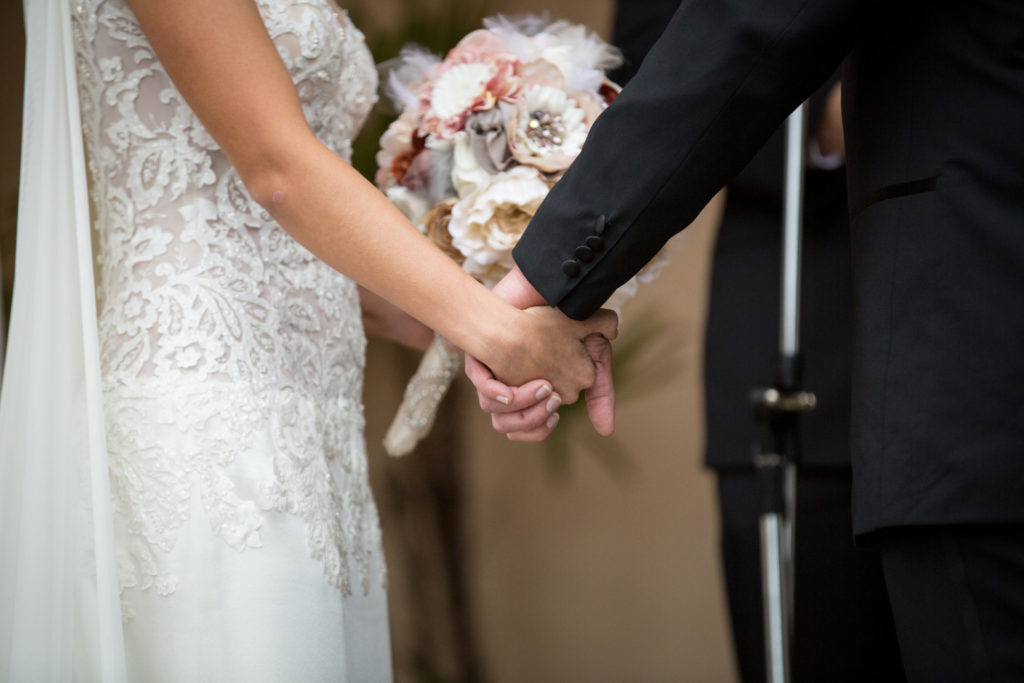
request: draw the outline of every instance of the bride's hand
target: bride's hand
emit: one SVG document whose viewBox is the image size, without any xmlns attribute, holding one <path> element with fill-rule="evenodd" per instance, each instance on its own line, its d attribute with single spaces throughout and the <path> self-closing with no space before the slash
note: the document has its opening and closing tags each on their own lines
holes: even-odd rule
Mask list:
<svg viewBox="0 0 1024 683">
<path fill-rule="evenodd" d="M 507 330 L 480 358 L 500 381 L 512 386 L 518 386 L 537 379 L 547 379 L 563 403 L 570 404 L 577 400 L 580 392 L 591 387 L 596 380 L 595 364 L 584 340 L 595 335 L 611 341 L 617 336 L 617 315 L 610 310 L 601 310 L 586 321 L 572 320 L 556 309 L 545 306 L 537 306 L 518 313 L 515 326 Z"/>
<path fill-rule="evenodd" d="M 510 440 L 537 442 L 547 438 L 559 423 L 558 407 L 562 404 L 561 398 L 546 381 L 536 380 L 520 386 L 509 386 L 497 380 L 486 366 L 467 354 L 465 358 L 465 373 L 477 390 L 481 409 L 491 415 L 492 427 L 497 431 L 506 434 Z M 594 383 L 586 392 L 588 416 L 597 433 L 606 436 L 613 434 L 615 397 L 611 371 L 611 346 L 608 340 L 598 335 L 590 335 L 584 341 L 585 347 L 597 370 Z"/>
</svg>

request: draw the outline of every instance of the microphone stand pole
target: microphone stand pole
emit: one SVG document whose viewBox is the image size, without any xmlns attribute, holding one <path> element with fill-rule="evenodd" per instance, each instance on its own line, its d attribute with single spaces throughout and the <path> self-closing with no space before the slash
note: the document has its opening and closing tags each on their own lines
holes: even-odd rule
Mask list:
<svg viewBox="0 0 1024 683">
<path fill-rule="evenodd" d="M 802 218 L 805 139 L 805 105 L 801 105 L 787 118 L 786 137 L 784 228 L 779 350 L 774 387 L 752 389 L 751 398 L 757 432 L 754 459 L 758 500 L 767 676 L 769 683 L 790 683 L 793 624 L 793 583 L 796 488 L 796 469 L 799 459 L 799 413 L 814 409 L 816 402 L 814 394 L 802 390 L 802 366 L 799 344 L 799 309 L 800 303 Z"/>
</svg>

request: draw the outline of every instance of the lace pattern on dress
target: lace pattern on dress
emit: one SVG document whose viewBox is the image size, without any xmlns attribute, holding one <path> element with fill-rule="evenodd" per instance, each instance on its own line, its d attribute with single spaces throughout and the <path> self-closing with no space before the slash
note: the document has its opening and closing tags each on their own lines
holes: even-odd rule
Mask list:
<svg viewBox="0 0 1024 683">
<path fill-rule="evenodd" d="M 315 258 L 283 231 L 249 195 L 227 159 L 179 95 L 123 0 L 74 0 L 77 68 L 95 228 L 100 339 L 121 585 L 172 593 L 178 580 L 164 557 L 189 515 L 192 496 L 199 496 L 214 533 L 238 551 L 259 547 L 264 511 L 281 511 L 304 518 L 310 555 L 322 562 L 327 580 L 347 594 L 383 581 L 383 574 L 371 576 L 372 558 L 381 554 L 379 523 L 368 482 L 361 401 L 365 346 L 356 285 Z M 307 119 L 318 138 L 346 160 L 351 156 L 351 140 L 375 101 L 376 73 L 361 35 L 331 0 L 256 0 L 267 29 L 295 83 Z M 258 456 L 247 451 L 253 434 L 269 429 L 273 447 L 266 480 L 247 488 L 231 473 L 233 462 Z"/>
</svg>

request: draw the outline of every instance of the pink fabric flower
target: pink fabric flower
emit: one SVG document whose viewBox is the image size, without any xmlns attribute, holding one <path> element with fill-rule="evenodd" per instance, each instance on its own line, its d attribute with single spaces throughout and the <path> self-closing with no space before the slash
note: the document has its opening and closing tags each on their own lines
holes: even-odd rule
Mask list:
<svg viewBox="0 0 1024 683">
<path fill-rule="evenodd" d="M 378 187 L 383 187 L 388 184 L 390 178 L 401 182 L 401 178 L 394 175 L 394 160 L 401 155 L 405 155 L 413 151 L 413 141 L 416 128 L 416 119 L 415 112 L 403 111 L 399 117 L 391 123 L 380 139 L 380 147 L 375 157 L 378 167 L 375 177 L 375 182 Z"/>
<path fill-rule="evenodd" d="M 521 86 L 521 81 L 516 72 L 518 62 L 508 54 L 474 61 L 442 64 L 437 80 L 425 87 L 421 96 L 421 106 L 425 104 L 426 108 L 420 130 L 424 134 L 433 134 L 444 140 L 449 139 L 464 128 L 466 117 L 472 112 L 490 109 L 500 100 L 511 101 Z"/>
<path fill-rule="evenodd" d="M 468 34 L 449 52 L 442 65 L 451 65 L 485 61 L 489 59 L 508 59 L 515 60 L 515 56 L 509 52 L 504 42 L 492 33 L 483 29 L 479 29 Z"/>
</svg>

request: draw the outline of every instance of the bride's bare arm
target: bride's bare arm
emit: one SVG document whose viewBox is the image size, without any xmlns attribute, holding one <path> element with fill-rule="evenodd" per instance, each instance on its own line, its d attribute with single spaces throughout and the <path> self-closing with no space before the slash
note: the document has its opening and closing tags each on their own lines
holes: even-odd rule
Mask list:
<svg viewBox="0 0 1024 683">
<path fill-rule="evenodd" d="M 614 338 L 614 314 L 599 316 L 584 324 L 572 321 L 551 309 L 542 308 L 520 311 L 491 294 L 427 241 L 373 185 L 316 139 L 305 120 L 295 88 L 252 0 L 127 0 L 146 35 L 177 88 L 238 171 L 253 198 L 266 208 L 286 231 L 325 262 L 409 313 L 490 366 L 500 378 L 515 384 L 539 377 L 547 377 L 568 402 L 593 381 L 593 367 L 580 340 L 593 331 Z"/>
</svg>

